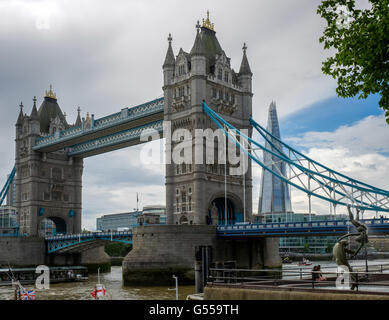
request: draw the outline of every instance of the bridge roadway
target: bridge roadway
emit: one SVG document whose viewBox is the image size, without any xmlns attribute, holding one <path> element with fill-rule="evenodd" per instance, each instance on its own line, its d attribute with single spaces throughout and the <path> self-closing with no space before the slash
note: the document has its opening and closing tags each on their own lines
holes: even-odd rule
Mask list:
<svg viewBox="0 0 389 320">
<path fill-rule="evenodd" d="M 223 238 L 246 239 L 252 237 L 298 237 L 302 236 L 306 237 L 311 236 L 340 236 L 349 232 L 356 232 L 355 228 L 348 220 L 330 220 L 328 221 L 300 222 L 256 224 L 241 224 L 222 226 L 217 226 L 217 236 Z M 45 238 L 47 246 L 48 253 L 81 252 L 101 245 L 101 242 L 120 242 L 128 244 L 132 243 L 132 231 L 124 231 L 122 232 L 98 232 L 60 235 Z M 382 235 L 389 234 L 389 218 L 359 220 L 367 226 L 369 235 Z"/>
<path fill-rule="evenodd" d="M 131 108 L 125 108 L 118 112 L 102 118 L 97 119 L 91 118 L 90 127 L 84 123 L 80 126 L 70 128 L 62 131 L 58 131 L 53 134 L 42 137 L 37 139 L 33 150 L 43 152 L 51 152 L 68 148 L 68 155 L 78 157 L 86 157 L 129 146 L 141 143 L 139 139 L 141 131 L 150 128 L 155 130 L 161 133 L 164 113 L 164 98 L 160 98 Z"/>
<path fill-rule="evenodd" d="M 330 220 L 326 221 L 300 222 L 275 223 L 259 224 L 239 224 L 234 225 L 218 226 L 217 231 L 217 236 L 221 237 L 236 238 L 242 239 L 252 237 L 289 237 L 302 236 L 306 237 L 311 236 L 331 236 L 338 235 L 340 236 L 349 232 L 356 232 L 355 227 L 347 220 Z M 361 219 L 360 222 L 365 224 L 368 229 L 368 234 L 377 235 L 389 234 L 389 218 L 381 218 L 379 219 Z"/>
<path fill-rule="evenodd" d="M 47 253 L 63 253 L 68 252 L 68 253 L 85 251 L 96 247 L 101 246 L 102 242 L 121 242 L 127 244 L 132 244 L 132 231 L 122 231 L 120 232 L 98 232 L 75 234 L 71 234 L 59 235 L 45 238 L 47 247 Z"/>
</svg>

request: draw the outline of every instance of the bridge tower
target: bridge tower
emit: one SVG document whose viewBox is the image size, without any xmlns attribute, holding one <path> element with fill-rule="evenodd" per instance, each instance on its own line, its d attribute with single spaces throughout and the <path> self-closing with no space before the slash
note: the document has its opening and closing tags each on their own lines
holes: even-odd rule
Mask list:
<svg viewBox="0 0 389 320">
<path fill-rule="evenodd" d="M 203 138 L 203 150 L 208 152 L 210 148 L 214 151 L 214 163 L 207 163 L 204 154 L 202 163 L 198 163 L 198 157 L 195 153 L 195 137 L 197 129 L 205 130 L 209 128 L 216 130 L 216 126 L 203 110 L 202 104 L 203 100 L 212 108 L 229 122 L 239 129 L 247 129 L 250 136 L 253 132 L 248 119 L 252 113 L 252 75 L 246 54 L 246 44 L 243 48 L 243 56 L 239 72 L 235 72 L 231 65 L 231 61 L 222 48 L 217 38 L 216 33 L 207 13 L 207 18 L 203 20 L 202 27 L 198 21 L 196 26 L 197 32 L 193 46 L 190 52 L 186 52 L 181 48 L 177 56 L 173 56 L 172 39 L 170 33 L 168 38 L 169 44 L 163 67 L 164 81 L 163 85 L 165 109 L 164 118 L 165 124 L 169 123 L 172 136 L 171 148 L 167 140 L 166 151 L 166 190 L 167 224 L 192 224 L 199 225 L 225 223 L 225 194 L 227 194 L 227 204 L 228 222 L 250 220 L 252 212 L 252 187 L 251 160 L 247 161 L 247 175 L 231 175 L 231 164 L 218 164 L 219 148 L 223 143 L 215 136 L 213 140 L 215 144 L 207 149 Z M 172 155 L 177 145 L 186 142 L 192 146 L 191 162 L 175 163 L 172 159 Z M 187 129 L 190 135 L 177 135 L 173 133 L 178 129 Z M 217 216 L 212 216 L 212 211 L 216 206 Z M 242 190 L 245 182 L 245 191 Z"/>
<path fill-rule="evenodd" d="M 19 214 L 20 233 L 32 236 L 43 236 L 42 224 L 48 219 L 55 223 L 56 233 L 79 233 L 81 229 L 81 188 L 83 165 L 83 158 L 68 158 L 64 150 L 47 153 L 42 153 L 32 150 L 36 140 L 43 136 L 51 135 L 55 136 L 59 130 L 63 130 L 70 127 L 57 102 L 56 95 L 50 86 L 38 111 L 35 96 L 32 110 L 30 116 L 23 113 L 23 104 L 20 105 L 20 112 L 16 124 L 15 155 L 16 175 L 15 179 L 16 191 L 16 204 Z"/>
</svg>

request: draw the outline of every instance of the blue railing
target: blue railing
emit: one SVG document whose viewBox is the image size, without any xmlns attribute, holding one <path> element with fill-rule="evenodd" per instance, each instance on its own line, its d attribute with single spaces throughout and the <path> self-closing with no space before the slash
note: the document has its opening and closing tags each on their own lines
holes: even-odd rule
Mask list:
<svg viewBox="0 0 389 320">
<path fill-rule="evenodd" d="M 48 241 L 53 240 L 65 240 L 76 239 L 83 238 L 81 239 L 88 238 L 103 238 L 109 236 L 132 236 L 132 231 L 116 231 L 114 232 L 93 232 L 89 233 L 71 234 L 57 235 L 48 237 L 44 238 Z"/>
<path fill-rule="evenodd" d="M 6 197 L 10 187 L 12 183 L 16 173 L 16 167 L 14 166 L 10 174 L 7 179 L 5 184 L 0 193 L 0 206 L 1 206 Z"/>
<path fill-rule="evenodd" d="M 90 242 L 95 241 L 106 241 L 121 242 L 127 244 L 132 244 L 132 231 L 122 231 L 120 232 L 98 232 L 75 234 L 69 234 L 46 237 L 45 239 L 47 244 L 48 253 L 61 252 L 72 250 L 77 250 L 81 247 L 85 245 L 89 245 Z"/>
<path fill-rule="evenodd" d="M 126 108 L 121 111 L 95 120 L 91 118 L 91 127 L 88 129 L 84 128 L 84 125 L 74 127 L 61 131 L 57 131 L 56 133 L 36 139 L 36 145 L 32 148 L 35 150 L 53 144 L 69 140 L 77 136 L 81 136 L 90 132 L 108 128 L 122 123 L 135 120 L 147 116 L 158 113 L 162 113 L 164 110 L 164 98 L 159 98 L 131 108 Z"/>
<path fill-rule="evenodd" d="M 265 223 L 230 225 L 225 226 L 221 225 L 217 227 L 217 232 L 219 236 L 297 236 L 295 235 L 304 236 L 330 235 L 343 234 L 355 229 L 353 225 L 347 220 L 329 220 L 327 221 L 297 222 Z M 389 218 L 382 218 L 378 219 L 363 219 L 359 221 L 368 227 L 368 232 L 372 234 L 389 234 Z"/>
<path fill-rule="evenodd" d="M 86 142 L 75 145 L 69 148 L 68 156 L 73 156 L 88 152 L 110 146 L 132 141 L 141 138 L 142 132 L 146 132 L 148 130 L 154 130 L 159 133 L 163 133 L 163 120 L 159 120 L 157 121 L 123 131 L 99 138 Z"/>
</svg>

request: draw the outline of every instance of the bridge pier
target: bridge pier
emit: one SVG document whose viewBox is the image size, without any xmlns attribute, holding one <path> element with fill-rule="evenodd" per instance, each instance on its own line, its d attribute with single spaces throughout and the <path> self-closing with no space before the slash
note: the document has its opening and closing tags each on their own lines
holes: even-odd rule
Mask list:
<svg viewBox="0 0 389 320">
<path fill-rule="evenodd" d="M 98 247 L 90 248 L 87 250 L 79 252 L 47 254 L 46 257 L 46 264 L 49 266 L 76 266 L 81 265 L 87 267 L 89 273 L 97 273 L 98 268 L 100 268 L 100 272 L 109 272 L 111 267 L 110 257 L 105 253 L 104 249 L 104 245 Z"/>
<path fill-rule="evenodd" d="M 56 266 L 76 266 L 80 265 L 85 266 L 88 268 L 89 273 L 96 273 L 98 268 L 103 272 L 110 271 L 111 264 L 110 261 L 110 257 L 104 252 L 104 245 L 93 248 L 89 248 L 85 251 L 59 254 L 47 254 L 45 240 L 46 239 L 38 237 L 0 237 L 0 266 L 9 267 L 35 267 L 39 265 Z"/>
<path fill-rule="evenodd" d="M 216 237 L 216 226 L 200 225 L 166 225 L 162 226 L 145 226 L 134 228 L 133 233 L 133 248 L 123 261 L 123 285 L 172 285 L 172 275 L 178 276 L 180 284 L 195 284 L 195 247 L 200 246 L 211 246 L 213 250 L 213 261 L 237 261 L 237 268 L 275 268 L 280 267 L 282 263 L 279 255 L 277 238 L 256 238 L 241 240 L 227 240 Z"/>
</svg>

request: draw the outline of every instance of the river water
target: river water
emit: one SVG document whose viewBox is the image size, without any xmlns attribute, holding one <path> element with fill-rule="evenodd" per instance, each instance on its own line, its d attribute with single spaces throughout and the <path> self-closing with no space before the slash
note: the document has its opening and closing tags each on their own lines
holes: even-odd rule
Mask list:
<svg viewBox="0 0 389 320">
<path fill-rule="evenodd" d="M 107 297 L 113 300 L 147 300 L 152 299 L 171 300 L 175 300 L 175 290 L 168 290 L 170 287 L 134 287 L 128 286 L 124 287 L 122 284 L 122 266 L 112 266 L 111 272 L 100 274 L 100 282 L 104 284 L 108 294 Z M 92 292 L 97 281 L 97 274 L 90 274 L 87 281 L 79 282 L 56 283 L 50 285 L 50 289 L 42 290 L 36 290 L 36 300 L 89 300 L 93 299 L 90 293 Z M 187 295 L 195 293 L 195 286 L 179 286 L 179 299 L 185 299 Z M 0 300 L 8 300 L 13 299 L 13 291 L 11 287 L 0 287 Z M 34 285 L 25 285 L 24 287 L 28 290 L 34 289 Z M 174 283 L 174 278 L 171 282 Z"/>
<path fill-rule="evenodd" d="M 124 287 L 122 284 L 122 266 L 112 266 L 111 272 L 100 275 L 101 281 L 107 290 L 108 298 L 114 300 L 148 300 L 152 299 L 169 300 L 175 300 L 175 290 L 168 290 L 170 287 L 136 287 L 128 286 Z M 97 274 L 90 274 L 87 281 L 79 282 L 57 283 L 50 285 L 50 289 L 42 290 L 36 290 L 36 300 L 89 300 L 93 299 L 90 293 L 92 292 L 94 287 L 97 282 Z M 320 261 L 314 263 L 310 266 L 299 267 L 296 263 L 283 265 L 283 269 L 294 270 L 298 271 L 301 269 L 307 272 L 311 270 L 313 265 L 320 264 L 323 272 L 336 272 L 336 264 L 332 261 Z M 9 300 L 13 299 L 13 291 L 11 287 L 0 286 L 0 300 Z M 187 295 L 195 293 L 195 286 L 183 286 L 179 285 L 179 299 L 185 299 Z M 371 266 L 383 264 L 389 265 L 389 259 L 380 259 L 367 262 Z M 364 266 L 365 260 L 356 260 L 351 263 L 352 266 Z M 34 285 L 25 285 L 26 290 L 30 290 L 34 289 Z M 290 277 L 297 278 L 298 274 L 294 275 L 284 276 L 290 278 Z M 382 287 L 381 289 L 376 291 L 382 291 Z"/>
</svg>

